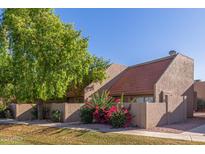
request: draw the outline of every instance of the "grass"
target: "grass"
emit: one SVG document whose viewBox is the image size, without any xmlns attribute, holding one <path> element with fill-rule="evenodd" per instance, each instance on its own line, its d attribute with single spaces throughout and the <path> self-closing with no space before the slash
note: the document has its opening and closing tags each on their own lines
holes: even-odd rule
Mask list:
<svg viewBox="0 0 205 154">
<path fill-rule="evenodd" d="M 136 145 L 143 145 L 147 144 L 151 145 L 152 144 L 157 145 L 166 144 L 178 144 L 182 145 L 199 144 L 205 144 L 205 143 L 197 142 L 186 141 L 167 139 L 156 138 L 140 136 L 126 135 L 117 134 L 111 133 L 105 133 L 86 131 L 75 130 L 59 128 L 42 127 L 33 125 L 16 125 L 11 124 L 7 125 L 0 125 L 0 144 L 27 144 L 25 145 L 32 144 L 42 145 L 41 144 L 51 145 L 74 144 L 72 145 L 86 144 L 95 145 L 99 144 L 108 145 L 112 144 L 115 145 L 123 144 L 125 145 L 129 144 Z"/>
</svg>

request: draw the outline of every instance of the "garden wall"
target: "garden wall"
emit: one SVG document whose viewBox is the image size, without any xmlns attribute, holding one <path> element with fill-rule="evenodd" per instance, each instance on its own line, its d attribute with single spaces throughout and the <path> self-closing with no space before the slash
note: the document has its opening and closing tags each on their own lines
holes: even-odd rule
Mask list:
<svg viewBox="0 0 205 154">
<path fill-rule="evenodd" d="M 150 128 L 167 124 L 167 120 L 166 107 L 166 103 L 125 103 L 125 107 L 128 107 L 130 104 L 130 112 L 132 115 L 132 124 L 133 126 L 137 126 L 141 128 Z M 43 105 L 49 112 L 48 115 L 50 120 L 52 111 L 56 110 L 60 110 L 61 112 L 61 116 L 62 122 L 79 122 L 80 120 L 80 109 L 83 104 L 84 103 L 68 103 L 64 102 L 66 103 L 47 103 Z M 36 105 L 32 104 L 12 104 L 10 108 L 11 108 L 13 112 L 16 119 L 21 120 L 31 120 L 33 119 L 33 115 L 32 113 L 34 109 L 32 108 Z"/>
<path fill-rule="evenodd" d="M 167 124 L 168 121 L 166 112 L 166 103 L 158 103 L 154 102 L 156 103 L 146 103 L 146 127 L 144 128 L 151 128 L 157 126 L 161 126 Z"/>
<path fill-rule="evenodd" d="M 145 128 L 146 126 L 146 104 L 144 103 L 125 103 L 125 107 L 128 107 L 130 104 L 130 112 L 132 116 L 132 120 L 131 124 L 134 126 L 137 126 L 141 128 Z"/>
<path fill-rule="evenodd" d="M 80 120 L 80 107 L 84 104 L 82 103 L 68 103 L 64 102 L 66 103 L 50 103 L 44 104 L 44 108 L 45 106 L 49 111 L 49 117 L 51 117 L 52 111 L 57 110 L 61 111 L 61 113 L 62 117 L 61 115 L 62 122 L 79 122 Z"/>
<path fill-rule="evenodd" d="M 84 104 L 80 103 L 45 103 L 44 105 L 43 103 L 43 108 L 45 108 L 49 111 L 48 116 L 48 120 L 49 118 L 50 120 L 52 111 L 57 110 L 61 111 L 61 116 L 62 122 L 79 122 L 80 120 L 80 107 Z M 32 112 L 34 111 L 34 108 L 32 108 L 36 105 L 32 104 L 11 104 L 10 107 L 12 111 L 14 114 L 14 118 L 18 120 L 30 120 L 34 119 Z"/>
<path fill-rule="evenodd" d="M 130 113 L 131 113 L 133 117 L 132 118 L 132 125 L 137 126 L 141 128 L 151 128 L 157 126 L 159 126 L 167 124 L 166 104 L 166 103 L 131 103 L 125 103 L 125 105 L 127 108 L 130 104 Z"/>
<path fill-rule="evenodd" d="M 82 105 L 83 107 L 83 103 L 65 103 L 65 111 L 64 118 L 64 122 L 73 122 L 80 121 L 80 109 Z"/>
<path fill-rule="evenodd" d="M 15 119 L 20 120 L 32 120 L 33 118 L 33 114 L 31 113 L 35 110 L 32 108 L 36 105 L 34 104 L 12 104 L 11 103 L 10 108 L 12 111 Z"/>
</svg>

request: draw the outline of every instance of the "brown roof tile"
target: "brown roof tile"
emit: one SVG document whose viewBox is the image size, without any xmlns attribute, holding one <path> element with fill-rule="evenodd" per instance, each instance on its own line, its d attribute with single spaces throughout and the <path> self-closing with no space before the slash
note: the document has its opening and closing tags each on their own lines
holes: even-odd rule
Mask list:
<svg viewBox="0 0 205 154">
<path fill-rule="evenodd" d="M 111 95 L 118 95 L 122 93 L 126 95 L 130 95 L 147 94 L 153 94 L 154 92 L 154 86 L 155 84 L 167 68 L 172 61 L 176 55 L 172 56 L 167 57 L 141 64 L 133 66 L 128 67 L 121 75 L 121 77 L 113 84 L 109 90 Z"/>
</svg>

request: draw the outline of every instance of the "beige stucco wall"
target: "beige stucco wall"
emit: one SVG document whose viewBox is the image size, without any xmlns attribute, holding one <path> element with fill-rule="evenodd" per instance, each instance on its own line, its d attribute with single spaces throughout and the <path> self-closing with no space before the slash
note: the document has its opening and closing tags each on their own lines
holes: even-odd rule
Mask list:
<svg viewBox="0 0 205 154">
<path fill-rule="evenodd" d="M 33 106 L 34 108 L 35 104 L 12 104 L 10 107 L 14 114 L 15 119 L 20 120 L 32 120 L 33 118 L 32 111 L 33 113 Z"/>
<path fill-rule="evenodd" d="M 49 109 L 50 113 L 49 113 L 51 118 L 51 115 L 52 111 L 57 110 L 61 111 L 61 112 L 62 118 L 61 116 L 62 122 L 76 122 L 80 121 L 80 110 L 79 112 L 80 107 L 84 104 L 82 103 L 68 103 L 64 102 L 66 103 L 49 103 L 45 104 L 48 109 Z"/>
<path fill-rule="evenodd" d="M 63 103 L 47 103 L 43 105 L 45 106 L 43 107 L 47 107 L 45 108 L 49 109 L 49 117 L 51 118 L 52 111 L 59 110 L 61 113 L 61 118 L 63 122 L 64 120 L 65 108 L 65 104 Z"/>
<path fill-rule="evenodd" d="M 125 107 L 129 107 L 130 104 L 130 112 L 132 116 L 132 125 L 135 126 L 142 128 L 151 128 L 157 126 L 165 125 L 167 123 L 166 110 L 166 103 L 158 103 L 154 102 L 156 103 L 125 103 Z"/>
<path fill-rule="evenodd" d="M 119 74 L 127 68 L 126 66 L 117 64 L 112 64 L 106 71 L 107 79 L 105 79 L 102 83 L 96 82 L 98 83 L 92 83 L 89 85 L 84 89 L 84 99 L 85 101 L 89 100 L 91 95 L 95 93 L 97 91 L 101 92 L 100 91 L 108 89 L 112 84 L 119 76 Z"/>
<path fill-rule="evenodd" d="M 168 95 L 168 106 L 167 110 L 168 118 L 168 124 L 172 123 L 179 122 L 186 120 L 187 117 L 192 117 L 193 115 L 193 108 L 194 94 L 193 90 L 194 76 L 194 63 L 193 59 L 190 58 L 179 54 L 176 57 L 165 72 L 158 81 L 155 86 L 155 101 L 158 102 L 160 101 L 160 94 L 163 90 L 164 95 Z"/>
<path fill-rule="evenodd" d="M 166 106 L 166 103 L 158 103 L 154 102 L 156 103 L 146 103 L 146 127 L 144 128 L 151 128 L 157 126 L 161 126 L 167 124 Z"/>
<path fill-rule="evenodd" d="M 200 81 L 198 81 L 194 83 L 194 90 L 197 94 L 197 98 L 202 100 L 205 101 L 205 82 L 203 81 L 204 82 Z"/>
<path fill-rule="evenodd" d="M 125 103 L 125 107 L 128 107 L 130 104 L 130 112 L 132 116 L 132 120 L 131 124 L 134 126 L 137 126 L 141 128 L 146 128 L 146 104 L 144 103 Z"/>
<path fill-rule="evenodd" d="M 49 117 L 51 117 L 51 115 L 52 111 L 57 110 L 61 111 L 61 116 L 62 122 L 79 122 L 80 120 L 80 112 L 79 110 L 83 104 L 81 103 L 44 103 L 46 104 L 42 104 L 49 110 Z M 33 118 L 32 112 L 35 105 L 36 104 L 12 104 L 10 107 L 14 113 L 15 119 L 20 120 L 32 120 Z"/>
<path fill-rule="evenodd" d="M 65 103 L 65 111 L 64 118 L 64 122 L 79 122 L 80 120 L 80 109 L 83 105 L 83 103 Z"/>
</svg>

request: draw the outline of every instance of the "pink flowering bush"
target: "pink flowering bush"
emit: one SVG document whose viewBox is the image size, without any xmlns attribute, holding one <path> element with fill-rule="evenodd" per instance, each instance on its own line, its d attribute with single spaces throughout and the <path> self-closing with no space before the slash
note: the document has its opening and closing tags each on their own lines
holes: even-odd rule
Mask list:
<svg viewBox="0 0 205 154">
<path fill-rule="evenodd" d="M 130 125 L 132 117 L 130 113 L 129 114 L 129 109 L 125 108 L 123 105 L 123 98 L 114 100 L 113 98 L 109 96 L 109 93 L 105 91 L 101 94 L 95 94 L 90 102 L 85 103 L 85 104 L 83 107 L 85 111 L 86 107 L 88 110 L 93 112 L 83 112 L 90 115 L 86 116 L 88 115 L 84 115 L 84 116 L 89 117 L 93 116 L 93 122 L 100 123 L 105 123 L 110 124 L 115 128 L 123 127 L 127 127 Z M 82 117 L 81 115 L 81 119 L 83 119 L 83 115 Z"/>
</svg>

